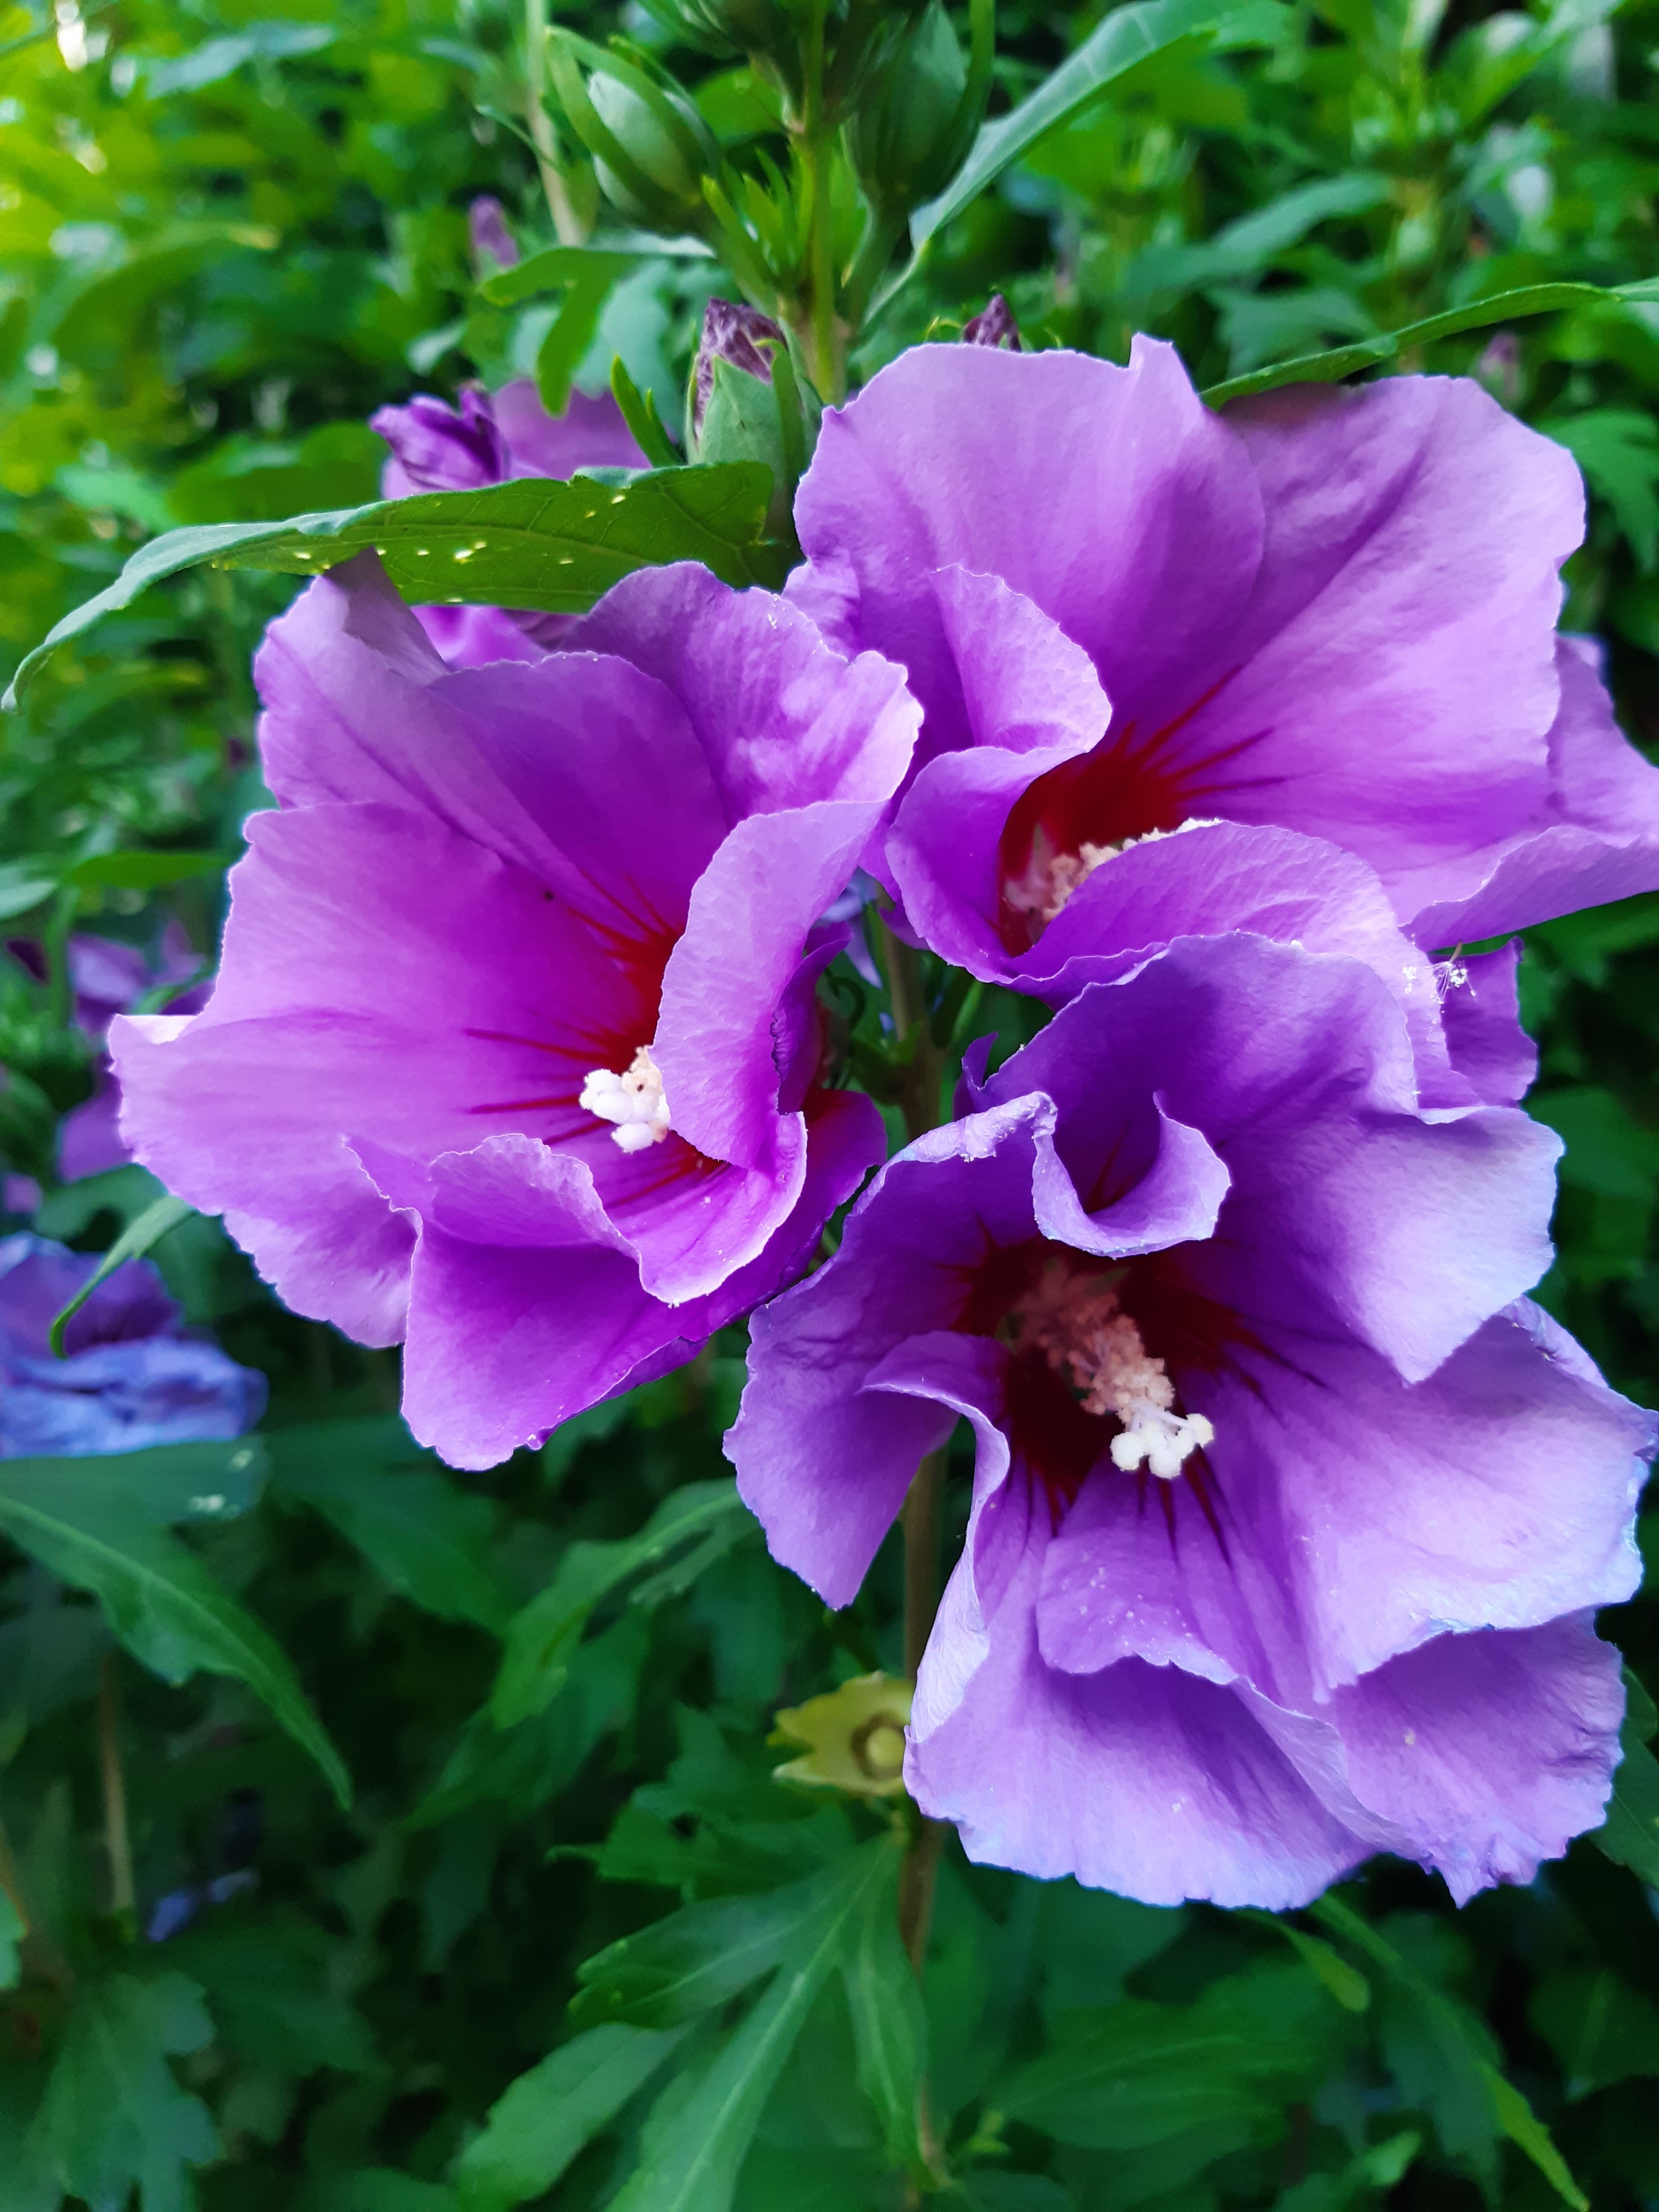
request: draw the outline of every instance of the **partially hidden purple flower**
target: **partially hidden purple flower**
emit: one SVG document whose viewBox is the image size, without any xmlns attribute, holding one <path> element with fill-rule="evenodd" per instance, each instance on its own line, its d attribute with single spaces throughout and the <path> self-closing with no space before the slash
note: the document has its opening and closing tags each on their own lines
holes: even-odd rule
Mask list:
<svg viewBox="0 0 1659 2212">
<path fill-rule="evenodd" d="M 0 1241 L 0 1457 L 71 1455 L 130 1451 L 187 1441 L 235 1438 L 254 1425 L 264 1409 L 267 1389 L 264 1376 L 236 1364 L 215 1345 L 185 1332 L 180 1312 L 149 1262 L 127 1261 L 99 1285 L 66 1327 L 66 1358 L 53 1356 L 48 1339 L 52 1322 L 98 1268 L 100 1260 L 23 1231 Z"/>
<path fill-rule="evenodd" d="M 1425 951 L 1495 935 L 1659 885 L 1659 775 L 1620 736 L 1589 648 L 1556 634 L 1561 563 L 1583 537 L 1583 488 L 1570 455 L 1510 417 L 1473 380 L 1399 376 L 1354 392 L 1303 386 L 1211 412 L 1169 346 L 1138 338 L 1127 368 L 1063 351 L 1025 356 L 988 346 L 921 346 L 895 362 L 824 425 L 795 508 L 807 565 L 788 587 L 843 649 L 872 648 L 903 663 L 927 713 L 913 781 L 873 867 L 884 874 L 914 933 L 953 963 L 1059 1002 L 1087 981 L 1109 980 L 1158 943 L 1236 927 L 1368 957 L 1400 988 L 1402 955 L 1381 935 L 1391 924 Z"/>
<path fill-rule="evenodd" d="M 459 410 L 435 398 L 421 394 L 403 405 L 381 408 L 369 422 L 392 450 L 382 476 L 382 496 L 392 500 L 428 491 L 471 489 L 514 478 L 542 477 L 566 481 L 579 470 L 605 466 L 641 470 L 649 466 L 611 395 L 571 394 L 563 414 L 555 418 L 544 406 L 532 381 L 520 378 L 491 395 L 473 386 L 462 391 Z M 537 659 L 569 633 L 571 617 L 480 605 L 428 605 L 415 610 L 422 625 L 452 667 L 477 666 L 500 659 Z"/>
<path fill-rule="evenodd" d="M 755 1316 L 749 1388 L 728 1449 L 775 1553 L 836 1607 L 850 1601 L 921 1459 L 965 1416 L 978 1447 L 971 1520 L 920 1673 L 906 1777 L 923 1809 L 958 1824 L 971 1856 L 1043 1876 L 1066 1875 L 1150 1901 L 1296 1906 L 1377 1849 L 1438 1868 L 1459 1899 L 1495 1880 L 1522 1881 L 1601 1817 L 1624 1706 L 1616 1653 L 1593 1635 L 1592 1609 L 1628 1597 L 1640 1579 L 1632 1522 L 1653 1419 L 1607 1389 L 1578 1347 L 1522 1295 L 1547 1266 L 1555 1139 L 1512 1108 L 1420 1115 L 1409 1040 L 1390 996 L 1363 965 L 1239 936 L 1178 945 L 1124 983 L 1089 987 L 987 1083 L 970 1054 L 964 1118 L 915 1142 L 872 1182 L 829 1263 Z"/>
<path fill-rule="evenodd" d="M 76 1021 L 100 1048 L 94 1095 L 64 1117 L 58 1134 L 58 1171 L 67 1182 L 125 1165 L 132 1157 L 118 1130 L 119 1091 L 103 1048 L 111 1021 L 151 993 L 174 985 L 178 992 L 169 1003 L 174 1012 L 196 1012 L 206 1000 L 207 985 L 191 983 L 204 964 L 176 921 L 169 923 L 154 957 L 139 946 L 90 934 L 76 934 L 69 940 L 68 958 Z"/>
<path fill-rule="evenodd" d="M 488 1467 L 600 1397 L 676 1362 L 805 1265 L 825 1221 L 883 1152 L 880 1117 L 865 1097 L 823 1089 L 814 979 L 837 942 L 814 932 L 907 769 L 919 715 L 897 670 L 872 654 L 848 662 L 781 599 L 730 589 L 691 565 L 634 574 L 585 617 L 567 650 L 539 661 L 450 672 L 368 556 L 313 584 L 270 631 L 257 660 L 264 775 L 280 805 L 249 823 L 250 853 L 234 869 L 219 982 L 202 1015 L 117 1021 L 112 1034 L 128 1141 L 172 1189 L 217 1213 L 290 1306 L 378 1346 L 405 1339 L 404 1408 L 414 1433 L 459 1466 Z"/>
<path fill-rule="evenodd" d="M 515 266 L 520 258 L 519 248 L 507 226 L 501 201 L 491 195 L 480 195 L 471 202 L 468 211 L 468 235 L 474 266 L 483 276 L 498 269 Z"/>
</svg>

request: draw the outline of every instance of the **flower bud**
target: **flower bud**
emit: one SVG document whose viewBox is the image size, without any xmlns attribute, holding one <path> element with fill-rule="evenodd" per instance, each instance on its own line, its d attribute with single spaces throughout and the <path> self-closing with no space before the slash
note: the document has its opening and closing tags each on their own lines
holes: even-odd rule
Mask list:
<svg viewBox="0 0 1659 2212">
<path fill-rule="evenodd" d="M 800 390 L 789 362 L 781 327 L 757 308 L 714 298 L 708 301 L 689 396 L 690 448 L 698 461 L 760 460 L 773 471 L 774 492 L 768 515 L 769 534 L 787 535 L 794 489 L 816 440 L 819 410 Z"/>
<path fill-rule="evenodd" d="M 469 240 L 475 269 L 480 278 L 493 273 L 494 270 L 514 266 L 520 258 L 518 246 L 507 228 L 501 202 L 490 195 L 475 197 L 468 210 Z"/>
<path fill-rule="evenodd" d="M 1023 349 L 1018 323 L 1003 295 L 993 294 L 985 308 L 963 325 L 960 343 L 1019 351 Z"/>
<path fill-rule="evenodd" d="M 977 44 L 971 70 L 940 0 L 933 1 L 893 42 L 848 122 L 848 147 L 860 182 L 874 205 L 889 210 L 906 210 L 943 190 L 964 158 L 988 90 L 988 52 L 983 69 Z"/>
<path fill-rule="evenodd" d="M 608 199 L 634 222 L 681 228 L 699 226 L 705 212 L 702 179 L 719 172 L 719 147 L 691 103 L 630 62 L 564 32 L 549 34 L 550 75 L 572 127 L 593 159 L 596 175 Z"/>
</svg>

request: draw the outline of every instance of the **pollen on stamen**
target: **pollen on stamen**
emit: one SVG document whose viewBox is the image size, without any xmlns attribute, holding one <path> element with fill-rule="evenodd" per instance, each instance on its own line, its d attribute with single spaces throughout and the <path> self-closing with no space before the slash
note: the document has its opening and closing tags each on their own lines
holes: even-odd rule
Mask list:
<svg viewBox="0 0 1659 2212">
<path fill-rule="evenodd" d="M 647 1047 L 641 1045 L 626 1073 L 620 1074 L 605 1068 L 587 1072 L 578 1102 L 581 1109 L 611 1124 L 611 1138 L 626 1154 L 641 1152 L 665 1140 L 671 1133 L 670 1115 L 660 1073 Z"/>
<path fill-rule="evenodd" d="M 1016 911 L 1035 915 L 1045 927 L 1055 919 L 1076 893 L 1103 864 L 1135 845 L 1156 842 L 1188 830 L 1217 826 L 1217 817 L 1194 818 L 1170 831 L 1154 829 L 1115 842 L 1097 843 L 1084 840 L 1074 852 L 1058 850 L 1042 824 L 1036 830 L 1024 870 L 1018 878 L 1009 878 L 1003 890 L 1007 904 Z"/>
<path fill-rule="evenodd" d="M 1115 1290 L 1100 1282 L 1053 1265 L 1013 1310 L 1023 1341 L 1042 1349 L 1052 1366 L 1067 1375 L 1090 1414 L 1116 1418 L 1123 1426 L 1108 1447 L 1115 1465 L 1127 1472 L 1145 1465 L 1151 1474 L 1167 1482 L 1178 1478 L 1188 1456 L 1214 1442 L 1214 1427 L 1204 1415 L 1175 1413 L 1175 1389 L 1163 1360 L 1149 1353 L 1134 1320 L 1122 1310 Z"/>
</svg>

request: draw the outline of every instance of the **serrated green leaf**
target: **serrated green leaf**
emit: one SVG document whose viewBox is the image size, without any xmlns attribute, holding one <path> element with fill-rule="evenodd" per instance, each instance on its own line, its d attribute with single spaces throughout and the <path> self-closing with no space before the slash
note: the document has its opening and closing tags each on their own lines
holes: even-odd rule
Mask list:
<svg viewBox="0 0 1659 2212">
<path fill-rule="evenodd" d="M 219 2145 L 206 2107 L 180 2087 L 167 2060 L 200 2049 L 211 2039 L 211 2025 L 196 1985 L 180 1974 L 167 1973 L 149 1979 L 123 1974 L 79 1984 L 35 2125 L 31 2149 L 64 2191 L 95 2207 L 123 2207 L 137 2187 L 145 2212 L 186 2212 L 192 2201 L 186 2170 L 214 2159 Z"/>
<path fill-rule="evenodd" d="M 552 2187 L 582 2149 L 661 2067 L 684 2039 L 684 2028 L 654 2031 L 617 2023 L 589 2029 L 557 2050 L 511 2084 L 489 2110 L 483 2132 L 466 2148 L 457 2170 L 458 2191 L 464 2212 L 503 2212 Z"/>
<path fill-rule="evenodd" d="M 646 2123 L 639 2166 L 611 2203 L 611 2212 L 728 2212 L 738 2175 L 769 2097 L 821 1989 L 839 1960 L 869 1890 L 890 1887 L 895 1844 L 887 1838 L 865 1846 L 822 1881 L 820 1909 L 801 1928 L 769 1989 L 685 2094 L 683 2084 L 672 2081 Z"/>
<path fill-rule="evenodd" d="M 320 1511 L 396 1590 L 441 1619 L 465 1620 L 499 1632 L 513 1615 L 513 1601 L 489 1563 L 489 1547 L 496 1514 L 489 1500 L 465 1492 L 443 1471 L 434 1455 L 421 1450 L 395 1416 L 305 1425 L 272 1432 L 270 1442 L 276 1488 Z"/>
<path fill-rule="evenodd" d="M 544 1711 L 561 1688 L 589 1617 L 599 1602 L 636 1577 L 695 1542 L 699 1571 L 753 1526 L 731 1480 L 721 1480 L 684 1486 L 664 1499 L 639 1537 L 613 1542 L 579 1541 L 568 1549 L 550 1584 L 514 1619 L 507 1629 L 501 1667 L 491 1699 L 490 1713 L 499 1727 L 510 1727 Z M 646 1604 L 675 1595 L 686 1585 L 671 1574 L 647 1585 L 641 1594 Z"/>
<path fill-rule="evenodd" d="M 1515 288 L 1346 346 L 1273 364 L 1206 388 L 1202 396 L 1208 404 L 1217 407 L 1290 384 L 1334 381 L 1394 361 L 1407 349 L 1542 313 L 1625 301 L 1635 303 L 1659 300 L 1659 280 L 1649 280 L 1609 289 L 1571 281 Z"/>
<path fill-rule="evenodd" d="M 82 1286 L 52 1320 L 48 1335 L 52 1352 L 59 1358 L 66 1357 L 65 1334 L 69 1322 L 87 1303 L 95 1290 L 127 1261 L 144 1255 L 195 1211 L 185 1202 L 165 1193 L 125 1228 Z"/>
<path fill-rule="evenodd" d="M 140 1661 L 169 1682 L 180 1683 L 200 1668 L 240 1679 L 262 1700 L 288 1734 L 318 1762 L 343 1805 L 350 1798 L 350 1781 L 337 1752 L 303 1694 L 291 1663 L 266 1631 L 229 1594 L 197 1556 L 160 1525 L 138 1498 L 121 1493 L 121 1462 L 126 1456 L 0 1462 L 0 1527 L 20 1547 L 67 1583 L 99 1598 L 115 1632 Z"/>
<path fill-rule="evenodd" d="M 195 566 L 256 568 L 300 575 L 319 574 L 368 550 L 378 553 L 393 584 L 413 601 L 486 604 L 556 612 L 581 612 L 634 568 L 683 560 L 696 561 L 733 585 L 782 581 L 775 554 L 761 539 L 771 489 L 770 472 L 759 464 L 689 465 L 605 481 L 581 474 L 567 482 L 528 477 L 466 491 L 438 492 L 274 522 L 196 526 L 164 533 L 135 552 L 113 583 L 64 617 L 20 664 L 4 702 L 13 707 L 41 662 L 58 646 L 131 602 L 153 583 Z"/>
</svg>

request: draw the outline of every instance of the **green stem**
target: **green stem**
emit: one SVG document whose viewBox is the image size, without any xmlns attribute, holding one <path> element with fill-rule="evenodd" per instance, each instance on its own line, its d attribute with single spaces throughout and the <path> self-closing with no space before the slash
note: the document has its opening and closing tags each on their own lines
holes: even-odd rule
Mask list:
<svg viewBox="0 0 1659 2212">
<path fill-rule="evenodd" d="M 913 1140 L 939 1123 L 943 1059 L 933 1039 L 919 954 L 895 935 L 883 918 L 878 925 L 895 1030 L 901 1046 L 910 1047 L 901 1101 L 908 1136 Z M 914 1478 L 901 1516 L 905 1552 L 904 1664 L 914 1682 L 934 1624 L 939 1603 L 940 1523 L 946 1455 L 942 1448 L 924 1458 Z M 922 1816 L 916 1824 L 900 1880 L 898 1914 L 901 1936 L 915 1972 L 921 1973 L 927 1949 L 935 1885 L 947 1825 Z"/>
<path fill-rule="evenodd" d="M 805 45 L 800 137 L 807 190 L 808 270 L 807 352 L 814 384 L 822 399 L 838 404 L 846 394 L 843 334 L 837 315 L 831 187 L 833 131 L 827 119 L 824 103 L 825 9 L 823 0 L 812 9 Z"/>
<path fill-rule="evenodd" d="M 525 0 L 526 96 L 526 120 L 536 154 L 543 189 L 558 240 L 563 246 L 584 243 L 584 228 L 572 204 L 561 167 L 557 143 L 546 107 L 546 48 L 548 21 L 546 0 Z"/>
<path fill-rule="evenodd" d="M 129 1936 L 132 1933 L 136 1911 L 136 1892 L 124 1771 L 119 1741 L 119 1685 L 117 1654 L 106 1652 L 101 1665 L 98 1706 L 98 1733 L 109 1879 L 109 1911 Z"/>
</svg>

